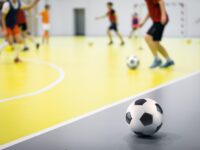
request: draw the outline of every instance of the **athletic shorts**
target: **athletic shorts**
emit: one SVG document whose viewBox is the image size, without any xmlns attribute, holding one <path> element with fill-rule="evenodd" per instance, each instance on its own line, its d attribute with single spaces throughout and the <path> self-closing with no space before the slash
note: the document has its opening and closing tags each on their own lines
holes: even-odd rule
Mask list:
<svg viewBox="0 0 200 150">
<path fill-rule="evenodd" d="M 14 36 L 20 34 L 20 29 L 18 25 L 16 25 L 12 28 L 6 27 L 6 36 Z"/>
<path fill-rule="evenodd" d="M 154 41 L 161 41 L 162 39 L 164 30 L 166 25 L 164 25 L 158 22 L 157 22 L 153 23 L 153 24 L 150 28 L 147 33 L 148 35 L 152 36 Z"/>
<path fill-rule="evenodd" d="M 50 24 L 47 24 L 43 23 L 43 31 L 49 31 L 50 29 Z"/>
<path fill-rule="evenodd" d="M 27 23 L 22 23 L 24 24 L 18 24 L 19 28 L 20 26 L 21 31 L 27 31 L 28 27 L 27 29 Z"/>
<path fill-rule="evenodd" d="M 139 24 L 133 24 L 132 27 L 133 30 L 135 30 L 139 28 Z"/>
<path fill-rule="evenodd" d="M 112 23 L 109 27 L 109 31 L 110 30 L 118 31 L 117 24 L 116 23 Z"/>
</svg>

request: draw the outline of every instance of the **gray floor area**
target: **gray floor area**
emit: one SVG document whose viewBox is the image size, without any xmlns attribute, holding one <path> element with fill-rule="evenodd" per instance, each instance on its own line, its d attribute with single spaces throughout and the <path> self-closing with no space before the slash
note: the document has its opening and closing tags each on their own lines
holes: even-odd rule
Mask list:
<svg viewBox="0 0 200 150">
<path fill-rule="evenodd" d="M 132 133 L 127 126 L 125 120 L 125 113 L 130 102 L 125 103 L 111 108 L 86 118 L 50 132 L 40 136 L 21 143 L 6 149 L 7 150 L 148 150 L 200 150 L 200 141 L 199 139 L 200 131 L 200 76 L 199 74 L 182 81 L 141 96 L 142 98 L 147 97 L 157 100 L 163 108 L 165 117 L 164 125 L 158 133 L 151 138 L 139 138 Z"/>
</svg>

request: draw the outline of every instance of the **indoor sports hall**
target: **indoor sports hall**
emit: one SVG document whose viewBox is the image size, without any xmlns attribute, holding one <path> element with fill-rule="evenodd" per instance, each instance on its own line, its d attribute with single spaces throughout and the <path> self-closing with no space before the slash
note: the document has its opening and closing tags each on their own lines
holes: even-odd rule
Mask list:
<svg viewBox="0 0 200 150">
<path fill-rule="evenodd" d="M 106 150 L 141 150 L 145 149 L 166 150 L 172 149 L 181 150 L 200 150 L 199 136 L 200 132 L 199 128 L 200 82 L 200 0 L 194 0 L 97 0 L 0 0 L 1 15 L 0 48 L 0 150 Z M 136 99 L 152 98 L 161 105 L 164 113 L 163 127 L 153 136 L 138 136 L 130 130 L 127 124 L 126 112 L 129 105 Z M 147 15 L 149 20 L 144 21 Z"/>
</svg>

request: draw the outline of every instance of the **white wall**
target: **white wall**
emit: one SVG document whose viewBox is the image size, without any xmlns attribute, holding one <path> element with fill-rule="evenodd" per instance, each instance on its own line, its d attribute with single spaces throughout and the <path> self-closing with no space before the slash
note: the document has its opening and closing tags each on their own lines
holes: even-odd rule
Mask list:
<svg viewBox="0 0 200 150">
<path fill-rule="evenodd" d="M 51 5 L 51 28 L 52 26 L 51 33 L 53 35 L 74 35 L 74 25 L 73 10 L 76 8 L 85 8 L 86 12 L 86 34 L 92 36 L 101 36 L 106 34 L 106 30 L 109 24 L 107 19 L 96 21 L 94 19 L 95 17 L 103 14 L 107 11 L 106 6 L 107 0 L 47 0 Z M 171 5 L 167 6 L 167 7 L 171 21 L 166 30 L 165 34 L 166 36 L 175 37 L 189 36 L 196 37 L 200 37 L 200 24 L 195 24 L 195 22 L 200 16 L 200 0 L 164 0 Z M 110 0 L 114 2 L 114 6 L 117 12 L 119 20 L 119 28 L 122 33 L 126 35 L 130 32 L 131 28 L 130 24 L 131 18 L 132 13 L 134 12 L 133 8 L 133 4 L 137 3 L 141 5 L 144 4 L 144 0 Z M 182 8 L 177 3 L 183 2 L 186 6 L 184 10 L 186 14 L 184 19 L 186 20 L 184 26 L 184 36 L 181 32 L 181 15 L 180 13 Z M 144 5 L 137 9 L 140 13 L 141 17 L 146 13 L 146 9 Z M 151 23 L 150 22 L 140 31 L 144 34 L 148 28 Z M 44 5 L 44 1 L 41 1 L 38 9 L 41 10 Z M 41 34 L 41 25 L 38 25 L 39 29 L 39 33 Z M 172 5 L 173 2 L 176 5 Z"/>
</svg>

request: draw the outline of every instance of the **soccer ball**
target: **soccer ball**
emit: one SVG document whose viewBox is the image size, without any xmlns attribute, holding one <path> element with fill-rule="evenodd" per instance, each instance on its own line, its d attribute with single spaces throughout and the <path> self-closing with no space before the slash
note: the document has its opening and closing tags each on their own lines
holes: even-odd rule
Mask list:
<svg viewBox="0 0 200 150">
<path fill-rule="evenodd" d="M 140 99 L 133 102 L 128 108 L 126 114 L 126 121 L 130 128 L 136 135 L 143 136 L 150 136 L 154 134 L 162 127 L 163 123 L 163 111 L 160 105 L 153 100 L 148 98 L 144 98 L 146 99 Z"/>
<path fill-rule="evenodd" d="M 138 58 L 135 56 L 130 56 L 129 58 L 128 56 L 127 62 L 127 66 L 131 69 L 137 69 L 139 65 L 139 63 L 140 63 Z"/>
</svg>

